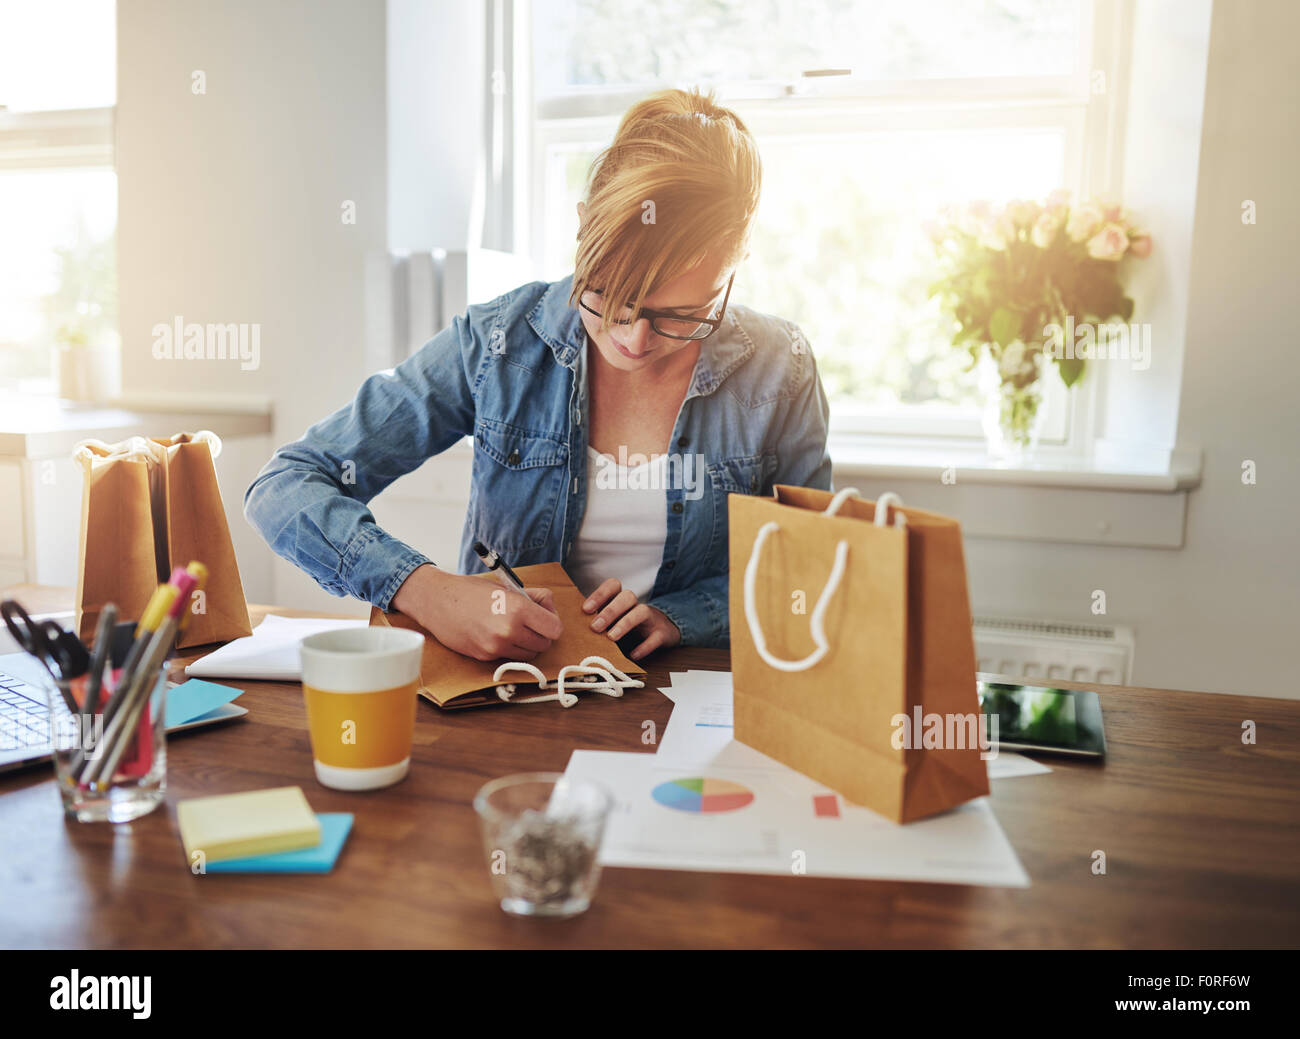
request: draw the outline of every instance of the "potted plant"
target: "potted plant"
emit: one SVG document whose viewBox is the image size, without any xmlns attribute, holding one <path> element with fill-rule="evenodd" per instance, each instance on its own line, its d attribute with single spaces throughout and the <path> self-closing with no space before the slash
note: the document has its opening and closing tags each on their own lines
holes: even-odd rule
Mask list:
<svg viewBox="0 0 1300 1039">
<path fill-rule="evenodd" d="M 83 217 L 77 219 L 70 243 L 57 249 L 58 277 L 56 288 L 45 300 L 46 321 L 53 353 L 53 366 L 59 397 L 76 402 L 105 402 L 120 395 L 120 342 L 116 326 L 117 305 L 115 233 L 96 238 Z"/>
<path fill-rule="evenodd" d="M 84 402 L 109 400 L 117 395 L 119 378 L 117 352 L 109 334 L 103 331 L 96 338 L 101 341 L 92 341 L 93 322 L 80 314 L 60 324 L 54 334 L 56 377 L 59 397 L 66 400 Z"/>
<path fill-rule="evenodd" d="M 1094 202 L 1071 208 L 1067 193 L 1058 190 L 1043 202 L 1018 200 L 999 208 L 983 201 L 945 209 L 939 221 L 927 227 L 937 253 L 941 276 L 931 284 L 931 293 L 954 318 L 953 344 L 970 352 L 972 366 L 979 365 L 988 396 L 984 426 L 992 459 L 1019 463 L 1033 453 L 1043 423 L 1043 380 L 1052 361 L 1066 387 L 1073 387 L 1084 375 L 1088 352 L 1063 349 L 1059 329 L 1086 326 L 1106 332 L 1111 321 L 1130 322 L 1135 304 L 1124 292 L 1122 259 L 1147 257 L 1152 249 L 1151 235 L 1135 226 L 1121 206 Z"/>
</svg>

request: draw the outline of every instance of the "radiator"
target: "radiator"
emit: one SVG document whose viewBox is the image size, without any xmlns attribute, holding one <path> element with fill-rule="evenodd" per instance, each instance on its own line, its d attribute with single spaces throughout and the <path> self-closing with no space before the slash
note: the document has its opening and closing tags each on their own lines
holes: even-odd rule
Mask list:
<svg viewBox="0 0 1300 1039">
<path fill-rule="evenodd" d="M 1025 679 L 1027 684 L 1040 684 L 1056 680 L 1110 684 L 1130 684 L 1134 647 L 1134 633 L 1130 627 L 1110 625 L 1090 625 L 998 617 L 976 616 L 973 621 L 978 672 Z"/>
<path fill-rule="evenodd" d="M 437 249 L 370 253 L 365 257 L 366 371 L 386 369 L 399 364 L 474 303 L 484 303 L 533 279 L 532 262 L 526 257 L 484 249 Z"/>
</svg>

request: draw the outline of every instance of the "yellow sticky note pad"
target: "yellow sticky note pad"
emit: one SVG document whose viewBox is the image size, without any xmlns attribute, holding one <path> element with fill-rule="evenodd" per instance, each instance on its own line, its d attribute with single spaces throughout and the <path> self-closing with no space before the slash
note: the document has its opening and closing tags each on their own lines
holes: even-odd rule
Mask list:
<svg viewBox="0 0 1300 1039">
<path fill-rule="evenodd" d="M 177 815 L 183 846 L 192 865 L 200 853 L 205 861 L 217 861 L 315 847 L 321 842 L 321 826 L 300 787 L 293 786 L 184 800 L 177 804 Z"/>
</svg>

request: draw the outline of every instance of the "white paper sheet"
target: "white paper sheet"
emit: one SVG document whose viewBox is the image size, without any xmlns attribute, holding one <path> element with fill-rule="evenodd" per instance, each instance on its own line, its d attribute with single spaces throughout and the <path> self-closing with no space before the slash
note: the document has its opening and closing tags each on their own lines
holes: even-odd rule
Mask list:
<svg viewBox="0 0 1300 1039">
<path fill-rule="evenodd" d="M 674 675 L 674 707 L 667 726 L 660 738 L 657 753 L 663 758 L 690 761 L 709 761 L 733 740 L 733 723 L 732 692 L 729 675 L 724 675 L 726 682 L 700 681 Z"/>
<path fill-rule="evenodd" d="M 302 639 L 315 633 L 343 628 L 368 626 L 368 619 L 291 618 L 270 614 L 253 630 L 253 635 L 233 640 L 185 668 L 186 674 L 193 677 L 266 679 L 292 681 L 301 680 L 300 644 Z"/>
<path fill-rule="evenodd" d="M 683 692 L 705 685 L 720 686 L 730 690 L 731 686 L 731 673 L 697 670 L 682 672 L 669 672 L 671 685 L 660 690 L 671 701 L 676 702 Z"/>
<path fill-rule="evenodd" d="M 1029 880 L 984 797 L 930 819 L 899 826 L 861 807 L 853 806 L 815 782 L 760 755 L 745 765 L 714 762 L 699 767 L 649 754 L 575 750 L 565 772 L 570 778 L 595 782 L 609 790 L 615 801 L 600 854 L 602 864 L 610 866 L 901 880 L 1016 887 L 1028 886 Z M 723 806 L 751 795 L 746 803 L 713 811 L 712 783 L 702 783 L 697 807 L 690 806 L 692 780 L 717 780 Z"/>
<path fill-rule="evenodd" d="M 668 724 L 660 738 L 657 753 L 661 759 L 700 763 L 714 762 L 741 765 L 772 760 L 733 739 L 731 675 L 726 672 L 689 671 L 672 673 L 672 689 L 663 691 L 675 704 Z M 1002 750 L 986 760 L 990 780 L 1003 779 L 1050 773 L 1051 768 L 1018 753 Z"/>
<path fill-rule="evenodd" d="M 995 780 L 1050 773 L 1052 769 L 1042 763 L 1016 752 L 1001 750 L 996 757 L 989 759 L 986 764 L 990 781 Z"/>
</svg>

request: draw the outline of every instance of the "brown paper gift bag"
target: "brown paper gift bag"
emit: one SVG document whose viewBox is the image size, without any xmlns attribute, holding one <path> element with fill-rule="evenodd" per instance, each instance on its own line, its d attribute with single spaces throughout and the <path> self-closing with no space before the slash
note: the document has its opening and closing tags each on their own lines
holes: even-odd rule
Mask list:
<svg viewBox="0 0 1300 1039">
<path fill-rule="evenodd" d="M 551 692 L 562 669 L 592 656 L 601 657 L 629 677 L 645 676 L 643 668 L 625 656 L 606 635 L 590 631 L 590 618 L 581 611 L 584 597 L 559 562 L 518 566 L 514 570 L 524 585 L 552 589 L 555 608 L 564 623 L 563 635 L 530 663 L 548 679 Z M 416 631 L 425 635 L 418 694 L 443 709 L 503 704 L 504 700 L 497 694 L 495 673 L 503 661 L 482 662 L 448 649 L 413 619 L 396 611 L 387 614 L 372 606 L 370 626 L 390 626 Z M 537 694 L 537 681 L 516 670 L 500 680 L 519 686 L 523 697 Z M 488 581 L 498 580 L 490 573 L 478 573 L 475 578 Z M 580 686 L 571 686 L 574 692 L 580 692 Z"/>
<path fill-rule="evenodd" d="M 138 620 L 157 584 L 167 581 L 173 568 L 198 560 L 208 568 L 209 576 L 202 596 L 196 596 L 194 613 L 176 645 L 184 647 L 251 635 L 251 627 L 228 524 L 217 484 L 213 460 L 220 452 L 220 439 L 209 431 L 163 438 L 134 437 L 113 446 L 93 439 L 79 443 L 72 454 L 84 472 L 76 606 L 78 635 L 88 642 L 93 636 L 99 615 L 107 601 L 118 605 L 120 620 Z"/>
<path fill-rule="evenodd" d="M 884 495 L 878 503 L 863 501 L 852 488 L 836 493 L 780 485 L 772 498 L 729 496 L 731 646 L 736 739 L 830 787 L 848 799 L 899 823 L 917 820 L 989 793 L 985 762 L 981 755 L 975 656 L 960 525 L 938 514 L 893 505 L 893 524 L 885 524 L 897 495 Z M 922 716 L 942 715 L 946 737 L 940 750 L 923 747 L 923 727 L 914 724 L 918 706 Z M 908 717 L 910 734 L 898 716 Z"/>
</svg>

